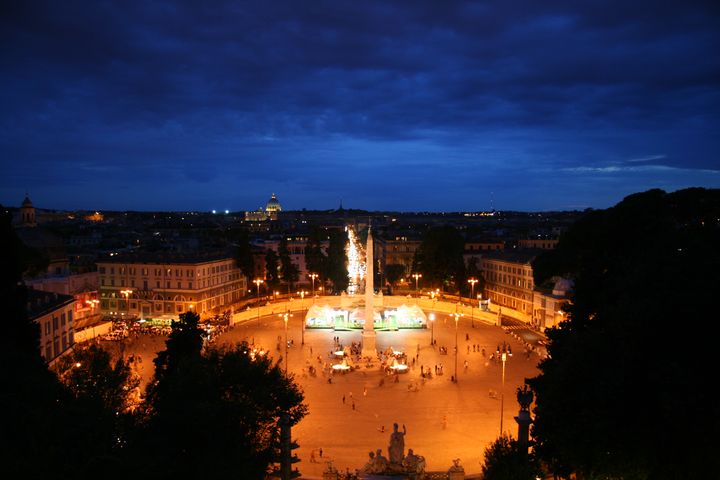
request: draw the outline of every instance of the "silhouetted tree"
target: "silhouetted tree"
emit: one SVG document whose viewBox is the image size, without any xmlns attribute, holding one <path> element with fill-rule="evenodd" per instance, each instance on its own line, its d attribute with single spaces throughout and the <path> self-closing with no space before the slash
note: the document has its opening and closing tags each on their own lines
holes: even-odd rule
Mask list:
<svg viewBox="0 0 720 480">
<path fill-rule="evenodd" d="M 575 282 L 567 321 L 549 332 L 549 358 L 540 364 L 541 374 L 530 382 L 536 394 L 534 434 L 541 458 L 562 476 L 574 472 L 582 478 L 711 478 L 720 470 L 712 442 L 702 441 L 720 435 L 720 406 L 711 387 L 717 334 L 717 288 L 720 282 L 720 190 L 690 189 L 667 194 L 659 189 L 632 195 L 611 209 L 589 212 L 562 236 L 557 249 L 538 257 L 534 263 L 536 285 L 554 275 L 571 276 Z"/>
<path fill-rule="evenodd" d="M 279 245 L 279 249 L 280 272 L 283 280 L 288 286 L 288 290 L 292 289 L 294 284 L 299 280 L 299 268 L 293 263 L 288 246 L 288 240 L 286 235 L 283 235 Z"/>
<path fill-rule="evenodd" d="M 280 271 L 279 258 L 276 252 L 272 249 L 268 249 L 265 256 L 266 270 L 266 276 L 265 281 L 269 289 L 273 289 L 277 287 L 280 283 Z"/>
<path fill-rule="evenodd" d="M 399 281 L 403 277 L 405 273 L 405 266 L 401 264 L 388 264 L 385 268 L 385 278 L 387 282 L 391 285 L 393 285 Z"/>
<path fill-rule="evenodd" d="M 254 259 L 249 239 L 246 233 L 243 232 L 237 240 L 237 244 L 235 257 L 237 266 L 248 279 L 252 279 L 254 275 Z"/>
<path fill-rule="evenodd" d="M 423 284 L 427 286 L 442 285 L 445 290 L 458 290 L 464 287 L 465 271 L 463 259 L 464 240 L 461 234 L 452 226 L 433 227 L 426 233 L 421 244 L 414 257 L 414 271 L 421 273 L 423 277 Z"/>
<path fill-rule="evenodd" d="M 503 435 L 485 449 L 484 456 L 484 462 L 482 466 L 483 480 L 533 480 L 541 476 L 542 470 L 539 466 L 537 461 L 532 453 L 522 452 L 519 447 L 518 442 L 509 436 Z"/>
<path fill-rule="evenodd" d="M 325 275 L 333 284 L 333 287 L 336 293 L 347 289 L 349 282 L 347 267 L 348 260 L 347 255 L 346 248 L 348 240 L 346 234 L 340 231 L 332 231 L 330 234 L 330 240 L 328 250 Z"/>
<path fill-rule="evenodd" d="M 201 335 L 194 327 L 196 318 L 187 313 L 181 330 L 174 327 L 165 354 L 159 356 L 158 368 L 167 365 L 148 391 L 146 410 L 148 417 L 142 437 L 136 445 L 134 462 L 142 466 L 147 477 L 172 478 L 181 475 L 201 475 L 208 478 L 235 476 L 251 479 L 263 479 L 277 457 L 279 427 L 278 420 L 281 413 L 287 412 L 295 425 L 307 412 L 299 387 L 265 356 L 255 355 L 246 343 L 230 348 L 210 349 L 204 354 L 200 352 Z"/>
</svg>

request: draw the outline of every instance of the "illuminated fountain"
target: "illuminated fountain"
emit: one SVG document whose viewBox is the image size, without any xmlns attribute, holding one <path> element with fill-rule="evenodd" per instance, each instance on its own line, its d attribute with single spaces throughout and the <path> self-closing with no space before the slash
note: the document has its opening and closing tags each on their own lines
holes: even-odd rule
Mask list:
<svg viewBox="0 0 720 480">
<path fill-rule="evenodd" d="M 351 370 L 353 368 L 347 364 L 347 359 L 345 358 L 344 357 L 342 362 L 338 364 L 332 365 L 332 368 L 334 372 L 345 373 Z"/>
<path fill-rule="evenodd" d="M 393 362 L 391 366 L 387 367 L 390 369 L 395 373 L 407 373 L 408 371 L 408 367 L 406 364 L 398 363 L 397 358 L 393 358 Z"/>
</svg>

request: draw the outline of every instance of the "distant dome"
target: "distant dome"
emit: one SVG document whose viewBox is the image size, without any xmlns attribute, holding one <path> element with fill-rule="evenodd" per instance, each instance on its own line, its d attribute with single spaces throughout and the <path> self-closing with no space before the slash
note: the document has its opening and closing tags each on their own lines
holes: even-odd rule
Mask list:
<svg viewBox="0 0 720 480">
<path fill-rule="evenodd" d="M 22 203 L 22 207 L 32 207 L 33 205 L 31 201 L 27 195 L 26 196 L 23 202 Z"/>
<path fill-rule="evenodd" d="M 573 282 L 571 280 L 564 278 L 559 278 L 556 282 L 553 288 L 552 294 L 556 296 L 565 296 L 568 292 L 572 290 L 573 286 Z"/>
<path fill-rule="evenodd" d="M 266 205 L 266 212 L 278 212 L 282 210 L 282 208 L 275 194 L 273 193 L 271 197 L 268 201 Z"/>
</svg>

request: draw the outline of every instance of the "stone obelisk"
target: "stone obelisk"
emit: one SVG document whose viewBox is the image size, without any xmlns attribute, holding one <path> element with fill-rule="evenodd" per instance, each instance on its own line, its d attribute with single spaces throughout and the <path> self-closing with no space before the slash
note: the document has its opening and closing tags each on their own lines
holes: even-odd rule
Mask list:
<svg viewBox="0 0 720 480">
<path fill-rule="evenodd" d="M 373 359 L 377 358 L 376 343 L 376 334 L 374 330 L 374 266 L 373 243 L 371 227 L 369 227 L 366 248 L 366 264 L 365 287 L 365 312 L 364 316 L 365 320 L 362 335 L 362 351 L 361 356 Z"/>
</svg>

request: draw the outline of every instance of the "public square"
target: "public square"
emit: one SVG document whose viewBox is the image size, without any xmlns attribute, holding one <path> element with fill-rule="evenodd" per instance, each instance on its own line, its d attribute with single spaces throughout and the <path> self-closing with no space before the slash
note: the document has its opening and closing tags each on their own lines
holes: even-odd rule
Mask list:
<svg viewBox="0 0 720 480">
<path fill-rule="evenodd" d="M 332 374 L 332 384 L 324 368 L 339 362 L 333 358 L 336 336 L 345 347 L 361 340 L 361 331 L 302 330 L 303 315 L 298 311 L 288 318 L 288 371 L 303 388 L 309 409 L 308 415 L 292 430 L 292 437 L 300 444 L 296 452 L 302 461 L 296 465 L 305 477 L 320 477 L 329 460 L 341 472 L 363 467 L 368 458 L 368 452 L 381 448 L 387 456 L 388 439 L 394 422 L 407 427 L 405 448 L 425 457 L 428 471 L 445 471 L 458 457 L 468 474 L 479 473 L 485 448 L 500 435 L 502 380 L 502 362 L 489 358 L 504 341 L 514 353 L 506 360 L 503 430 L 517 436 L 517 426 L 513 418 L 519 410 L 514 393 L 527 377 L 536 376 L 539 357 L 535 353 L 526 355 L 523 343 L 508 330 L 490 324 L 486 321 L 461 317 L 457 327 L 459 354 L 457 360 L 458 383 L 454 383 L 456 326 L 454 318 L 447 313 L 427 311 L 437 316 L 430 329 L 377 332 L 377 347 L 381 352 L 389 347 L 406 353 L 409 372 L 397 375 L 387 375 L 376 360 L 370 368 L 363 365 L 352 372 Z M 269 350 L 274 359 L 284 355 L 285 326 L 283 318 L 276 313 L 243 321 L 218 337 L 216 343 L 233 343 L 245 340 Z M 145 383 L 151 379 L 154 353 L 164 348 L 165 336 L 140 336 L 119 342 L 102 342 L 117 352 L 121 347 L 126 358 L 134 354 L 143 360 L 135 365 Z M 421 365 L 424 372 L 432 371 L 432 378 L 421 377 Z M 315 375 L 309 373 L 309 366 L 315 367 Z M 436 366 L 444 371 L 435 376 Z M 431 335 L 437 343 L 431 347 Z M 414 367 L 411 359 L 418 355 Z M 447 353 L 440 353 L 445 346 Z"/>
</svg>

